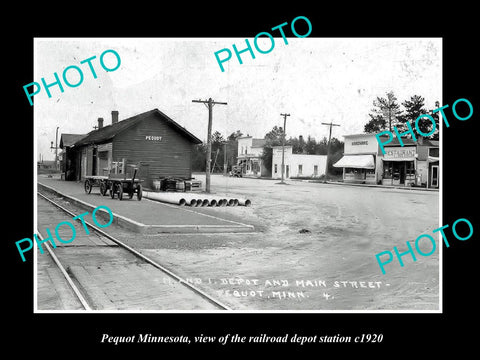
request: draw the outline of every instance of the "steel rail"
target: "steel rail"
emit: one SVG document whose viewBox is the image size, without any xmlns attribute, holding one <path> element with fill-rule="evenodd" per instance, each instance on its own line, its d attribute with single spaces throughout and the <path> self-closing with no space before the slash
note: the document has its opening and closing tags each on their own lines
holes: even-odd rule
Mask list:
<svg viewBox="0 0 480 360">
<path fill-rule="evenodd" d="M 231 310 L 228 306 L 213 298 L 202 290 L 198 288 L 192 284 L 186 281 L 178 275 L 173 272 L 162 265 L 142 254 L 136 250 L 117 239 L 100 229 L 85 220 L 82 221 L 93 230 L 112 241 L 118 245 L 123 248 L 170 276 L 186 287 L 199 295 L 214 305 L 224 310 Z M 73 217 L 78 216 L 55 202 L 44 195 L 37 191 L 38 195 L 39 195 L 46 200 Z M 77 221 L 81 221 L 80 219 L 76 219 Z"/>
<path fill-rule="evenodd" d="M 64 267 L 48 244 L 48 243 L 44 244 L 46 245 L 47 250 L 54 261 L 62 273 L 65 278 L 72 289 L 85 310 L 92 310 L 85 298 L 83 296 L 81 292 L 75 284 L 70 276 Z M 37 228 L 37 236 L 42 240 L 44 240 L 40 233 L 39 233 Z"/>
</svg>

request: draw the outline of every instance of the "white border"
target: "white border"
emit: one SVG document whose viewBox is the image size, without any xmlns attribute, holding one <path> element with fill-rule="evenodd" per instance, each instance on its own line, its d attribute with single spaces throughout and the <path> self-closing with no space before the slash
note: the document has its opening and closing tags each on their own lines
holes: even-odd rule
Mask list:
<svg viewBox="0 0 480 360">
<path fill-rule="evenodd" d="M 34 267 L 34 313 L 94 313 L 98 314 L 109 313 L 175 313 L 186 314 L 184 313 L 243 314 L 247 313 L 262 314 L 280 313 L 278 314 L 306 313 L 310 314 L 314 313 L 357 314 L 368 314 L 387 313 L 402 314 L 409 313 L 416 314 L 420 313 L 431 314 L 436 314 L 443 313 L 443 248 L 441 240 L 441 235 L 439 234 L 439 310 L 232 310 L 228 311 L 220 310 L 216 311 L 208 310 L 38 310 L 37 285 L 37 247 L 33 257 Z M 37 137 L 36 110 L 33 105 L 34 121 L 34 157 L 33 161 L 34 175 L 34 230 L 36 233 L 37 225 L 37 176 Z M 66 38 L 68 37 L 46 38 L 38 37 L 33 39 L 34 59 L 34 67 L 33 69 L 34 79 L 38 79 L 37 72 L 36 59 L 37 49 L 37 40 L 47 40 L 56 41 L 68 39 L 74 41 L 109 41 L 116 40 L 120 41 L 124 38 Z M 443 199 L 442 193 L 443 191 L 443 123 L 443 119 L 439 113 L 441 119 L 440 124 L 440 163 L 439 169 L 440 173 L 439 200 L 439 227 L 442 227 L 443 215 L 442 203 Z M 227 40 L 237 38 L 149 38 L 133 37 L 127 39 L 146 39 L 151 40 L 158 39 L 170 41 L 201 41 L 205 39 L 226 41 Z M 444 70 L 443 55 L 443 37 L 428 37 L 428 39 L 441 39 L 440 52 L 442 59 L 442 83 L 441 96 L 443 104 L 443 74 Z M 413 37 L 407 38 L 393 37 L 387 39 L 424 39 L 425 37 L 417 38 Z M 348 39 L 348 37 L 337 37 L 340 39 Z M 327 39 L 338 38 L 336 37 L 328 37 Z"/>
</svg>

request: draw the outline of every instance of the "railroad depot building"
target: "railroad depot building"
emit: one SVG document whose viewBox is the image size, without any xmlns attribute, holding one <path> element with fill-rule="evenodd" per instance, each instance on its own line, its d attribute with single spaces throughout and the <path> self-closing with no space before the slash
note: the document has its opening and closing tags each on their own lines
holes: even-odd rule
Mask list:
<svg viewBox="0 0 480 360">
<path fill-rule="evenodd" d="M 264 139 L 257 139 L 247 135 L 248 136 L 237 138 L 238 146 L 237 165 L 241 166 L 242 170 L 242 174 L 248 176 L 268 176 L 268 170 L 263 164 L 261 157 L 263 153 L 263 147 L 267 141 Z"/>
<path fill-rule="evenodd" d="M 403 145 L 402 147 L 396 137 L 389 143 L 384 145 L 385 154 L 382 153 L 375 134 L 355 134 L 351 135 L 344 135 L 344 156 L 332 166 L 343 168 L 343 181 L 370 184 L 377 184 L 403 186 L 422 186 L 435 188 L 439 186 L 439 142 L 418 136 L 417 142 L 410 138 L 402 138 Z"/>
<path fill-rule="evenodd" d="M 284 146 L 284 162 L 285 168 L 284 177 L 285 179 L 292 178 L 315 178 L 325 174 L 327 155 L 321 155 L 299 154 L 293 154 L 293 146 Z M 281 179 L 282 165 L 282 146 L 274 146 L 272 149 L 272 178 L 277 179 Z"/>
<path fill-rule="evenodd" d="M 111 172 L 131 174 L 133 167 L 139 167 L 136 177 L 144 181 L 143 186 L 151 188 L 153 180 L 168 177 L 187 179 L 192 179 L 192 163 L 191 158 L 194 145 L 202 143 L 199 139 L 158 109 L 154 109 L 123 120 L 118 121 L 118 111 L 112 111 L 112 120 L 110 125 L 104 126 L 102 117 L 98 119 L 98 128 L 85 135 L 71 134 L 62 134 L 60 145 L 65 154 L 63 158 L 63 168 L 66 180 L 83 180 L 86 176 L 95 175 L 107 175 Z"/>
<path fill-rule="evenodd" d="M 65 180 L 72 181 L 77 179 L 75 172 L 77 156 L 75 156 L 74 151 L 74 144 L 81 139 L 87 135 L 83 134 L 61 134 L 59 147 L 62 149 L 61 168 L 62 175 Z"/>
</svg>

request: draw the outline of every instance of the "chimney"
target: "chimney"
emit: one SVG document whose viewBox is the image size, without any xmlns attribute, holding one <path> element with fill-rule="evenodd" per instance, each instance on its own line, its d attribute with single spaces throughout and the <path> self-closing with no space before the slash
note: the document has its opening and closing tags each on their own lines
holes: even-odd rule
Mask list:
<svg viewBox="0 0 480 360">
<path fill-rule="evenodd" d="M 118 122 L 118 116 L 119 112 L 114 110 L 114 111 L 111 112 L 112 116 L 112 125 Z"/>
<path fill-rule="evenodd" d="M 98 118 L 98 129 L 99 129 L 103 128 L 103 123 L 104 119 L 102 118 Z"/>
</svg>

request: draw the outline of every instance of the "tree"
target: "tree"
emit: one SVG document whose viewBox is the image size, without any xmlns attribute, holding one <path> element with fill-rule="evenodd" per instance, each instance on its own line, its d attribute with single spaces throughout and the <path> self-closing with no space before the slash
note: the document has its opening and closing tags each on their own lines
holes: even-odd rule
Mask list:
<svg viewBox="0 0 480 360">
<path fill-rule="evenodd" d="M 224 146 L 225 140 L 222 135 L 219 131 L 215 131 L 212 135 L 211 142 L 212 140 L 212 152 L 211 157 L 212 155 L 211 171 L 214 172 L 219 169 L 223 169 L 224 153 Z"/>
<path fill-rule="evenodd" d="M 236 131 L 231 133 L 227 138 L 227 170 L 232 168 L 231 167 L 236 163 L 238 155 L 238 138 L 243 136 L 243 134 L 240 130 L 236 130 Z M 221 160 L 221 161 L 223 165 L 223 156 Z"/>
<path fill-rule="evenodd" d="M 313 138 L 309 135 L 307 138 L 307 140 L 305 146 L 305 152 L 308 154 L 315 154 L 315 150 L 316 142 L 314 138 Z"/>
<path fill-rule="evenodd" d="M 237 139 L 243 135 L 241 131 L 237 130 L 228 136 L 226 141 L 219 131 L 214 131 L 212 134 L 212 158 L 211 169 L 213 172 L 223 170 L 224 162 L 225 142 L 226 142 L 227 164 L 227 170 L 236 163 L 236 161 L 238 154 L 238 143 Z M 206 142 L 195 146 L 192 155 L 192 171 L 204 172 L 206 169 Z M 215 161 L 215 167 L 213 166 Z"/>
<path fill-rule="evenodd" d="M 292 145 L 292 152 L 295 154 L 301 154 L 306 153 L 306 144 L 301 135 L 299 138 L 294 138 L 290 137 L 286 143 L 288 143 L 291 147 Z"/>
<path fill-rule="evenodd" d="M 363 130 L 367 133 L 376 133 L 384 130 L 388 130 L 392 131 L 393 126 L 397 124 L 399 116 L 401 115 L 400 106 L 397 102 L 397 99 L 392 90 L 386 94 L 386 98 L 377 97 L 373 102 L 374 108 L 370 111 L 373 111 L 369 114 L 370 118 L 369 123 L 368 121 Z"/>
<path fill-rule="evenodd" d="M 433 110 L 428 110 L 424 107 L 424 103 L 425 99 L 419 95 L 411 96 L 410 100 L 407 100 L 402 103 L 405 109 L 403 116 L 400 118 L 403 123 L 409 122 L 417 138 L 420 136 L 415 125 L 416 119 L 420 117 L 420 118 L 417 123 L 420 132 L 426 134 L 431 132 L 434 126 L 431 120 L 427 117 L 421 117 L 423 115 L 430 115 L 434 119 L 436 131 L 427 138 L 434 139 L 438 139 L 439 135 L 439 118 L 438 113 L 432 113 Z M 403 126 L 402 130 L 404 131 L 408 130 L 406 126 Z"/>
<path fill-rule="evenodd" d="M 322 140 L 315 144 L 315 150 L 314 154 L 321 155 L 327 155 L 328 147 L 328 141 L 326 137 L 324 136 Z"/>
<path fill-rule="evenodd" d="M 367 133 L 377 133 L 386 129 L 386 122 L 383 116 L 379 115 L 369 114 L 370 118 L 370 119 L 364 127 L 364 132 Z"/>
<path fill-rule="evenodd" d="M 433 110 L 436 110 L 434 109 L 430 109 L 428 112 L 433 118 L 435 122 L 436 127 L 436 131 L 430 136 L 430 139 L 435 140 L 439 140 L 440 122 L 439 112 L 433 113 Z M 437 110 L 440 107 L 439 102 L 437 102 L 435 104 Z"/>
<path fill-rule="evenodd" d="M 194 146 L 194 151 L 192 151 L 192 170 L 198 172 L 204 172 L 206 169 L 207 147 L 205 142 L 201 144 L 199 144 Z"/>
<path fill-rule="evenodd" d="M 231 141 L 235 141 L 244 134 L 239 130 L 238 130 L 234 132 L 233 132 L 228 136 L 227 140 Z"/>
<path fill-rule="evenodd" d="M 283 128 L 281 127 L 274 126 L 271 131 L 266 134 L 264 138 L 265 139 L 266 139 L 268 144 L 269 143 L 273 145 L 270 146 L 277 146 L 282 144 L 282 140 L 284 132 L 283 133 Z"/>
<path fill-rule="evenodd" d="M 416 131 L 415 122 L 419 116 L 427 114 L 428 112 L 424 107 L 424 98 L 418 95 L 414 95 L 410 97 L 410 100 L 405 100 L 402 104 L 405 110 L 399 118 L 400 123 L 398 127 L 399 131 L 403 132 L 409 130 L 405 124 L 409 122 L 416 136 L 419 135 L 417 129 Z M 431 121 L 428 118 L 424 117 L 417 122 L 419 130 L 423 133 L 429 133 L 433 126 Z"/>
</svg>

